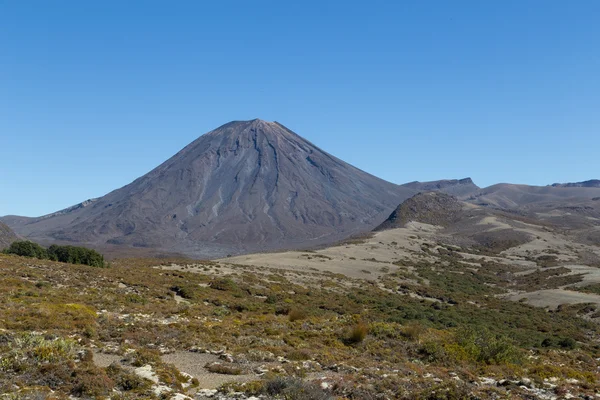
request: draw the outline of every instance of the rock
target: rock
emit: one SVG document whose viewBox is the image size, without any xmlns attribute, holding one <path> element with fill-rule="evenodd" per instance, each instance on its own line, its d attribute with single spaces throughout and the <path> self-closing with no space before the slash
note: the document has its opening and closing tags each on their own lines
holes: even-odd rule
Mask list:
<svg viewBox="0 0 600 400">
<path fill-rule="evenodd" d="M 153 388 L 154 393 L 158 396 L 160 396 L 166 393 L 168 393 L 172 391 L 173 390 L 169 387 L 164 385 L 158 385 Z"/>
<path fill-rule="evenodd" d="M 269 368 L 268 370 L 265 366 L 259 366 L 254 369 L 254 372 L 259 375 L 262 375 L 268 372 L 269 372 Z"/>
<path fill-rule="evenodd" d="M 183 394 L 178 393 L 174 395 L 169 399 L 172 400 L 192 400 L 192 398 Z"/>
<path fill-rule="evenodd" d="M 252 360 L 253 361 L 260 361 L 271 362 L 276 360 L 275 356 L 272 352 L 260 350 L 252 349 L 247 351 L 247 355 L 248 353 L 248 359 Z"/>
<path fill-rule="evenodd" d="M 151 365 L 147 364 L 134 370 L 134 373 L 140 377 L 147 379 L 157 384 L 158 384 L 159 380 L 158 376 L 154 373 Z"/>
<path fill-rule="evenodd" d="M 199 399 L 206 398 L 210 398 L 214 397 L 217 393 L 217 390 L 215 389 L 199 389 L 196 394 L 196 398 L 201 398 Z"/>
</svg>

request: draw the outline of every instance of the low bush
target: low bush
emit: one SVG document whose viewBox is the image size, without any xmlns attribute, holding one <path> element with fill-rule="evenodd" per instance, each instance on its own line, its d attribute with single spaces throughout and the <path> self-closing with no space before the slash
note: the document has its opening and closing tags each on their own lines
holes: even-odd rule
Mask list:
<svg viewBox="0 0 600 400">
<path fill-rule="evenodd" d="M 241 375 L 243 371 L 240 367 L 222 364 L 217 362 L 213 362 L 215 363 L 210 363 L 205 365 L 205 367 L 209 372 L 221 374 L 232 375 Z"/>
<path fill-rule="evenodd" d="M 352 345 L 353 344 L 357 344 L 363 341 L 366 337 L 368 333 L 368 326 L 361 322 L 360 322 L 355 325 L 351 327 L 345 339 L 345 343 Z"/>
<path fill-rule="evenodd" d="M 308 382 L 306 382 L 298 378 L 280 377 L 279 376 L 264 383 L 263 390 L 264 394 L 288 400 L 329 400 L 334 398 L 322 390 L 318 385 Z"/>
<path fill-rule="evenodd" d="M 291 308 L 288 313 L 288 317 L 290 322 L 292 322 L 305 319 L 307 316 L 307 314 L 305 310 L 298 308 Z"/>
</svg>

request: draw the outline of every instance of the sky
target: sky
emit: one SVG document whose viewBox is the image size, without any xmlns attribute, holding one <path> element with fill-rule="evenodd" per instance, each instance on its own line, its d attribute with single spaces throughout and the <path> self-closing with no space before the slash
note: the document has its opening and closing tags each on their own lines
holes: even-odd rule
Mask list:
<svg viewBox="0 0 600 400">
<path fill-rule="evenodd" d="M 363 170 L 394 183 L 470 177 L 481 187 L 503 182 L 540 185 L 600 178 L 600 2 L 594 0 L 412 1 L 158 1 L 0 0 L 0 215 L 40 216 L 105 194 L 150 171 L 199 136 L 231 120 L 260 119 L 278 121 L 326 151 Z"/>
</svg>

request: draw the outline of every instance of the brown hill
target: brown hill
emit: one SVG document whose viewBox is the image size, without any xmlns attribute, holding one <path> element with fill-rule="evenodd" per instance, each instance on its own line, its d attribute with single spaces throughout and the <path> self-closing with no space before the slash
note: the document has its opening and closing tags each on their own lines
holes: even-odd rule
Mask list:
<svg viewBox="0 0 600 400">
<path fill-rule="evenodd" d="M 450 195 L 440 192 L 427 192 L 425 193 L 420 193 L 406 200 L 397 207 L 386 220 L 375 229 L 376 231 L 395 228 L 404 227 L 407 223 L 412 221 L 441 226 L 448 226 L 460 220 L 463 216 L 463 204 L 454 197 Z"/>
<path fill-rule="evenodd" d="M 105 244 L 155 248 L 200 257 L 211 257 L 244 252 L 313 245 L 331 242 L 359 231 L 371 228 L 385 218 L 398 203 L 414 194 L 415 190 L 387 182 L 358 169 L 328 154 L 277 122 L 257 120 L 232 122 L 202 136 L 155 169 L 126 186 L 101 197 L 40 218 L 4 217 L 18 233 L 41 242 L 64 241 L 83 242 L 97 247 Z"/>
</svg>

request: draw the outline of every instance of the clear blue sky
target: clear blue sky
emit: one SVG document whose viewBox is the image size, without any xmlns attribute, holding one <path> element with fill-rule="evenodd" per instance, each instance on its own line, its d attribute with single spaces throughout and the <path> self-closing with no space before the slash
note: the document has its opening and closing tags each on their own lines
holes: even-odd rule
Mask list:
<svg viewBox="0 0 600 400">
<path fill-rule="evenodd" d="M 370 173 L 396 183 L 471 176 L 480 187 L 502 182 L 538 184 L 600 178 L 600 1 L 592 1 L 286 1 L 38 1 L 0 0 L 0 214 L 42 215 L 109 192 L 148 172 L 200 135 L 232 120 L 259 118 L 279 121 L 330 153 Z"/>
</svg>

